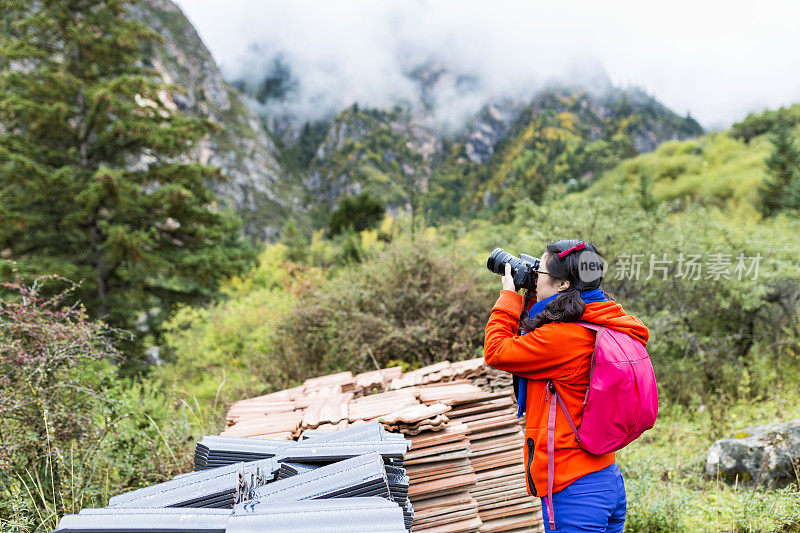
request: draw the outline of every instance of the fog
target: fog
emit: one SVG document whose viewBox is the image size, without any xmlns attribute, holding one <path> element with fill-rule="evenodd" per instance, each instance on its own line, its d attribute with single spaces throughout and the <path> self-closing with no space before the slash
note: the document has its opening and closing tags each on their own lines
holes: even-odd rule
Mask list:
<svg viewBox="0 0 800 533">
<path fill-rule="evenodd" d="M 800 102 L 800 2 L 710 2 L 678 0 L 668 3 L 621 1 L 595 2 L 581 1 L 559 2 L 443 0 L 417 1 L 360 0 L 311 1 L 177 0 L 229 78 L 260 79 L 278 56 L 290 67 L 295 84 L 287 97 L 292 112 L 303 118 L 316 118 L 356 102 L 365 106 L 387 106 L 402 100 L 416 102 L 420 93 L 408 76 L 409 70 L 422 64 L 442 65 L 453 75 L 430 95 L 442 120 L 452 122 L 473 112 L 488 99 L 529 97 L 543 84 L 554 79 L 602 86 L 605 74 L 616 87 L 639 86 L 681 115 L 691 113 L 705 128 L 718 129 L 744 117 L 748 112 Z"/>
</svg>

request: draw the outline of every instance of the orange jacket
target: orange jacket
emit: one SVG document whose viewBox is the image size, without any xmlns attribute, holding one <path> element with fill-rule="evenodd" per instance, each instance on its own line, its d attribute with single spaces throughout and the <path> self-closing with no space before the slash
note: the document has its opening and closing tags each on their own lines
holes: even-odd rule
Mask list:
<svg viewBox="0 0 800 533">
<path fill-rule="evenodd" d="M 547 427 L 549 403 L 545 402 L 546 380 L 553 380 L 576 426 L 581 424 L 584 397 L 588 386 L 591 357 L 594 349 L 595 333 L 577 324 L 557 322 L 546 324 L 523 336 L 517 334 L 518 323 L 523 304 L 523 295 L 509 290 L 502 290 L 493 308 L 487 325 L 484 348 L 486 365 L 530 379 L 527 387 L 525 444 L 524 449 L 527 488 L 531 495 L 547 495 Z M 558 408 L 556 415 L 553 492 L 558 492 L 582 476 L 603 469 L 615 461 L 614 453 L 593 455 L 580 448 L 563 413 Z M 649 335 L 648 330 L 638 318 L 625 313 L 621 305 L 613 301 L 587 303 L 582 320 L 599 324 L 629 334 L 646 345 Z"/>
</svg>

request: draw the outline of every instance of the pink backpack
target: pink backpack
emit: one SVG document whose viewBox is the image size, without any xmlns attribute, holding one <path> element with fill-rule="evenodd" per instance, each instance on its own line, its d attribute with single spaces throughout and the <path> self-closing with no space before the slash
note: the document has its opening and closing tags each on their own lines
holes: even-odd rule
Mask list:
<svg viewBox="0 0 800 533">
<path fill-rule="evenodd" d="M 574 433 L 579 446 L 587 452 L 599 455 L 619 450 L 637 438 L 645 431 L 654 426 L 658 410 L 658 395 L 654 372 L 649 355 L 642 343 L 625 333 L 592 323 L 580 321 L 575 323 L 596 331 L 595 349 L 592 357 L 589 384 L 584 400 L 583 418 L 580 427 L 576 427 L 553 382 L 548 381 L 546 401 L 550 401 L 548 421 L 547 449 L 548 453 L 548 486 L 547 507 L 551 529 L 555 529 L 552 502 L 552 489 L 554 473 L 554 447 L 556 404 L 560 406 Z"/>
</svg>

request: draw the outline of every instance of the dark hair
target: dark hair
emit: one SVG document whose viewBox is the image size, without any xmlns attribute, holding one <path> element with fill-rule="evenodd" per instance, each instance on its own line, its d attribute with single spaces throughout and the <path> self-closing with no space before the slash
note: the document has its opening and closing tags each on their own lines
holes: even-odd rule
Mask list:
<svg viewBox="0 0 800 533">
<path fill-rule="evenodd" d="M 581 319 L 586 305 L 580 297 L 580 292 L 599 288 L 602 281 L 603 264 L 601 255 L 594 245 L 584 241 L 573 239 L 564 239 L 548 244 L 545 251 L 549 253 L 547 260 L 541 264 L 552 279 L 569 281 L 570 289 L 564 292 L 547 304 L 543 311 L 531 318 L 525 316 L 520 327 L 521 333 L 529 332 L 547 323 L 554 322 L 573 322 Z M 580 272 L 581 266 L 590 265 L 600 273 L 598 277 L 587 281 L 581 278 Z M 584 249 L 572 252 L 560 259 L 557 254 L 582 242 L 586 244 Z M 590 252 L 596 255 L 585 256 L 581 261 L 581 255 Z"/>
</svg>

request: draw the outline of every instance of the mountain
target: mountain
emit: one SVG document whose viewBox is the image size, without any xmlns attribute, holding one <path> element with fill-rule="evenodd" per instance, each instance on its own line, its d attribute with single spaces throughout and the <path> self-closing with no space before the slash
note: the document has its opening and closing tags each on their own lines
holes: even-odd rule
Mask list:
<svg viewBox="0 0 800 533">
<path fill-rule="evenodd" d="M 391 109 L 361 109 L 356 103 L 329 120 L 304 125 L 296 139 L 284 138 L 293 147 L 302 146 L 303 157 L 287 163 L 302 175 L 316 226 L 324 223 L 325 213 L 333 209 L 341 198 L 365 191 L 384 202 L 392 215 L 399 210 L 425 213 L 426 220 L 432 223 L 476 214 L 485 209 L 500 209 L 522 195 L 542 201 L 548 188 L 552 194 L 580 189 L 622 160 L 652 150 L 665 141 L 687 139 L 704 133 L 694 118 L 678 116 L 653 97 L 636 88 L 616 89 L 606 77 L 596 74 L 589 91 L 579 84 L 553 84 L 531 95 L 527 100 L 505 98 L 485 103 L 475 115 L 464 118 L 457 126 L 443 125 L 441 103 L 436 94 L 463 90 L 475 81 L 465 76 L 457 76 L 438 65 L 429 65 L 411 72 L 420 89 L 417 102 L 399 102 Z"/>
<path fill-rule="evenodd" d="M 570 76 L 571 84 L 552 82 L 525 95 L 494 97 L 479 77 L 430 60 L 409 69 L 406 75 L 417 94 L 379 109 L 367 109 L 357 103 L 307 122 L 293 99 L 302 80 L 297 78 L 289 62 L 277 54 L 259 80 L 226 80 L 191 23 L 171 0 L 143 0 L 131 6 L 131 15 L 162 35 L 163 41 L 145 49 L 142 63 L 155 69 L 165 81 L 181 85 L 186 91 L 170 95 L 176 108 L 210 119 L 221 128 L 196 147 L 193 158 L 222 168 L 229 180 L 216 188 L 221 204 L 234 208 L 244 220 L 244 231 L 255 240 L 276 240 L 286 219 L 293 215 L 304 228 L 323 226 L 341 198 L 365 192 L 383 201 L 391 215 L 400 212 L 423 213 L 429 223 L 477 215 L 487 210 L 498 210 L 520 195 L 540 201 L 547 195 L 583 189 L 597 176 L 623 159 L 651 151 L 666 140 L 682 140 L 704 133 L 693 118 L 679 116 L 641 90 L 615 88 L 600 65 L 591 64 Z"/>
<path fill-rule="evenodd" d="M 724 132 L 710 133 L 690 140 L 665 142 L 652 151 L 626 160 L 596 179 L 581 195 L 604 196 L 622 193 L 650 194 L 655 201 L 668 203 L 673 211 L 688 209 L 694 206 L 712 206 L 722 208 L 737 220 L 758 219 L 762 200 L 758 190 L 769 176 L 765 161 L 775 149 L 772 133 L 779 122 L 784 122 L 792 128 L 796 139 L 800 134 L 800 103 L 789 107 L 751 114 Z"/>
<path fill-rule="evenodd" d="M 199 161 L 222 168 L 229 179 L 216 190 L 223 204 L 235 208 L 243 219 L 245 232 L 255 238 L 275 238 L 284 216 L 293 208 L 291 198 L 298 195 L 286 181 L 278 149 L 256 114 L 250 109 L 241 93 L 224 79 L 213 57 L 183 12 L 171 0 L 144 0 L 131 6 L 131 16 L 145 23 L 163 37 L 163 42 L 146 50 L 143 60 L 146 65 L 155 69 L 166 82 L 178 84 L 186 89 L 185 93 L 172 95 L 175 105 L 185 112 L 209 118 L 222 128 L 197 148 L 194 155 Z"/>
</svg>

